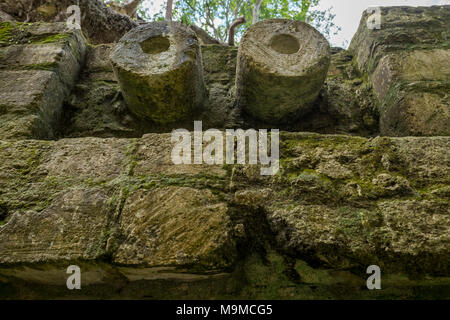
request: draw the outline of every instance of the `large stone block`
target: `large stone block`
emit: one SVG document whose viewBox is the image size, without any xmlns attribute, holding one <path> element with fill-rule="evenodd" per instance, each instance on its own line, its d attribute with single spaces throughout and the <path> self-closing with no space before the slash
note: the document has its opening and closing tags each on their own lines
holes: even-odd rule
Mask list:
<svg viewBox="0 0 450 320">
<path fill-rule="evenodd" d="M 116 42 L 128 31 L 139 24 L 128 16 L 120 13 L 113 10 L 102 1 L 92 0 L 49 0 L 37 2 L 33 0 L 22 0 L 18 2 L 14 0 L 2 0 L 0 3 L 0 9 L 12 16 L 18 21 L 25 21 L 33 23 L 43 21 L 47 22 L 64 21 L 71 15 L 65 14 L 69 6 L 76 5 L 79 7 L 81 12 L 81 28 L 91 44 L 111 43 Z"/>
<path fill-rule="evenodd" d="M 113 70 L 109 58 L 113 49 L 114 49 L 115 44 L 103 44 L 89 47 L 86 53 L 86 62 L 84 67 L 83 72 L 87 74 L 105 72 L 113 72 Z"/>
<path fill-rule="evenodd" d="M 450 90 L 450 81 L 418 81 L 414 82 L 401 82 L 393 84 L 385 98 L 380 110 L 380 130 L 381 134 L 391 136 L 423 136 L 450 135 L 450 97 L 448 93 Z"/>
<path fill-rule="evenodd" d="M 428 50 L 416 50 L 409 52 L 401 52 L 389 54 L 383 57 L 370 77 L 373 89 L 379 100 L 383 103 L 381 107 L 380 128 L 381 134 L 398 136 L 417 135 L 450 135 L 450 101 L 447 93 L 450 89 L 450 68 L 448 62 L 450 58 L 450 49 L 430 49 Z"/>
<path fill-rule="evenodd" d="M 112 139 L 105 143 L 104 139 L 92 138 L 86 138 L 84 139 L 65 139 L 59 140 L 52 145 L 50 150 L 42 158 L 41 163 L 37 169 L 52 177 L 70 177 L 85 178 L 109 180 L 117 177 L 121 174 L 125 173 L 125 168 L 123 168 L 123 163 L 130 142 L 124 139 Z M 93 153 L 97 156 L 92 157 Z"/>
<path fill-rule="evenodd" d="M 380 59 L 387 54 L 391 52 L 407 51 L 412 49 L 449 48 L 449 42 L 448 44 L 450 25 L 450 6 L 414 7 L 380 7 L 381 13 L 381 22 L 380 29 L 370 29 L 367 24 L 369 17 L 374 13 L 364 12 L 357 32 L 354 36 L 349 47 L 349 51 L 356 55 L 356 62 L 360 70 L 370 73 L 376 68 Z"/>
<path fill-rule="evenodd" d="M 365 13 L 362 18 L 360 26 L 350 45 L 349 51 L 356 55 L 355 63 L 362 73 L 366 74 L 380 103 L 380 134 L 389 136 L 426 135 L 450 135 L 450 105 L 447 94 L 450 77 L 450 71 L 448 61 L 450 57 L 449 44 L 448 40 L 450 36 L 450 6 L 434 6 L 432 7 L 403 7 L 381 8 L 381 29 L 369 29 L 367 25 L 369 14 Z"/>
<path fill-rule="evenodd" d="M 136 164 L 132 173 L 136 176 L 152 176 L 164 174 L 167 175 L 183 175 L 184 177 L 193 176 L 208 176 L 226 179 L 228 174 L 223 165 L 210 165 L 206 166 L 202 164 L 181 164 L 175 165 L 172 160 L 172 152 L 174 144 L 171 140 L 171 134 L 147 134 L 142 137 L 138 146 L 136 154 Z M 194 154 L 192 150 L 192 155 Z"/>
<path fill-rule="evenodd" d="M 210 44 L 208 45 L 202 45 L 202 54 L 204 73 L 205 84 L 207 88 L 209 96 L 209 104 L 208 109 L 204 113 L 207 119 L 207 123 L 214 128 L 222 128 L 226 125 L 233 127 L 229 124 L 231 114 L 230 110 L 233 110 L 235 102 L 234 88 L 236 73 L 236 60 L 238 51 L 237 47 L 218 44 Z"/>
<path fill-rule="evenodd" d="M 61 117 L 63 100 L 68 96 L 77 78 L 84 59 L 85 49 L 84 39 L 80 31 L 68 29 L 64 23 L 46 23 L 26 24 L 10 22 L 2 22 L 0 26 L 2 31 L 0 42 L 0 77 L 2 81 L 0 85 L 0 109 L 2 114 L 8 114 L 7 119 L 2 119 L 0 136 L 4 139 L 36 138 L 45 139 L 54 138 L 59 126 L 59 121 Z"/>
<path fill-rule="evenodd" d="M 35 263 L 59 260 L 95 259 L 105 254 L 106 242 L 105 234 L 108 218 L 107 196 L 99 190 L 91 189 L 73 189 L 64 193 L 47 209 L 39 213 L 32 211 L 15 213 L 10 219 L 6 225 L 0 227 L 0 264 L 19 263 Z"/>
<path fill-rule="evenodd" d="M 233 263 L 236 253 L 235 246 L 231 237 L 232 233 L 231 224 L 227 213 L 228 209 L 227 204 L 221 201 L 209 190 L 199 190 L 183 187 L 167 187 L 150 190 L 140 190 L 130 195 L 126 202 L 121 216 L 120 227 L 122 241 L 114 255 L 114 261 L 119 264 L 132 265 L 143 265 L 151 267 L 160 266 L 175 266 L 194 265 L 201 266 L 211 269 L 228 267 Z"/>
<path fill-rule="evenodd" d="M 371 82 L 375 93 L 380 101 L 384 100 L 388 94 L 389 89 L 395 84 L 401 82 L 434 81 L 450 81 L 450 65 L 448 62 L 450 59 L 450 49 L 431 49 L 426 50 L 402 51 L 385 55 L 380 61 L 370 77 Z"/>
<path fill-rule="evenodd" d="M 281 135 L 281 166 L 278 176 L 274 178 L 272 198 L 257 203 L 265 208 L 269 223 L 280 245 L 291 254 L 307 257 L 311 262 L 348 268 L 364 265 L 377 264 L 384 270 L 448 275 L 450 271 L 450 250 L 448 232 L 450 213 L 448 206 L 450 175 L 450 164 L 448 154 L 450 139 L 446 137 L 422 137 L 365 139 L 356 137 L 289 133 Z"/>
<path fill-rule="evenodd" d="M 316 30 L 305 22 L 278 19 L 260 21 L 252 26 L 245 32 L 240 43 L 238 58 L 236 85 L 236 93 L 238 102 L 246 112 L 260 120 L 270 123 L 276 123 L 297 119 L 310 111 L 313 103 L 317 98 L 325 80 L 330 62 L 330 49 L 327 40 Z"/>
<path fill-rule="evenodd" d="M 3 80 L 0 85 L 0 106 L 2 117 L 0 121 L 1 128 L 0 137 L 3 139 L 37 138 L 46 139 L 54 137 L 53 128 L 56 124 L 56 119 L 60 118 L 62 103 L 66 93 L 58 76 L 53 71 L 35 70 L 18 70 L 12 71 L 4 70 L 0 70 L 0 78 Z"/>
<path fill-rule="evenodd" d="M 268 219 L 273 231 L 277 233 L 278 241 L 288 250 L 292 250 L 305 255 L 313 253 L 312 259 L 330 265 L 346 268 L 362 263 L 380 265 L 383 270 L 409 271 L 428 272 L 445 275 L 450 271 L 450 248 L 448 244 L 450 240 L 450 212 L 445 202 L 439 201 L 431 201 L 401 200 L 380 202 L 377 207 L 368 209 L 347 207 L 332 208 L 321 205 L 276 206 L 269 212 Z"/>
<path fill-rule="evenodd" d="M 196 109 L 201 106 L 205 97 L 201 52 L 197 37 L 194 32 L 178 22 L 154 22 L 139 27 L 132 30 L 123 37 L 111 54 L 111 59 L 116 76 L 120 84 L 122 93 L 130 110 L 138 116 L 149 119 L 157 123 L 169 123 L 185 118 Z"/>
<path fill-rule="evenodd" d="M 114 192 L 117 187 L 113 181 L 127 174 L 126 156 L 130 142 L 126 140 L 116 139 L 106 140 L 93 138 L 82 139 L 60 140 L 58 142 L 33 140 L 23 140 L 11 142 L 4 141 L 0 143 L 0 156 L 1 160 L 0 169 L 0 204 L 5 210 L 4 221 L 17 212 L 24 212 L 28 211 L 41 212 L 49 207 L 55 198 L 59 198 L 61 193 L 73 187 L 86 188 L 97 187 L 108 192 Z"/>
</svg>

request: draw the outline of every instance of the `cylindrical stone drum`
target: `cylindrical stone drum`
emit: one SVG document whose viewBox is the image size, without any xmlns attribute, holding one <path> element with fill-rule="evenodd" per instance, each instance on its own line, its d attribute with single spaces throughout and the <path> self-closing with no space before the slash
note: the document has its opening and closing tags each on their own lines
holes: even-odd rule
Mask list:
<svg viewBox="0 0 450 320">
<path fill-rule="evenodd" d="M 119 82 L 123 96 L 129 108 L 135 115 L 151 120 L 156 123 L 163 124 L 170 123 L 185 118 L 203 103 L 205 96 L 201 51 L 196 34 L 181 23 L 163 21 L 142 25 L 128 32 L 119 42 L 111 54 L 111 60 L 116 77 Z"/>
<path fill-rule="evenodd" d="M 236 87 L 236 96 L 239 104 L 245 112 L 262 121 L 269 123 L 282 123 L 297 119 L 311 111 L 314 102 L 317 98 L 326 78 L 330 61 L 330 48 L 328 42 L 323 35 L 310 25 L 300 21 L 281 19 L 270 19 L 261 21 L 253 25 L 244 33 L 239 46 Z"/>
</svg>

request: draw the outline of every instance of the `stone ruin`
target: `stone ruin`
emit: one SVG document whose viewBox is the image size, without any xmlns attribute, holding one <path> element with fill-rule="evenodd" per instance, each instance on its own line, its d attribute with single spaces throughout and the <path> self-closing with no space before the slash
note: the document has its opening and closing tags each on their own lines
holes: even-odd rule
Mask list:
<svg viewBox="0 0 450 320">
<path fill-rule="evenodd" d="M 227 298 L 438 298 L 450 298 L 450 137 L 450 6 L 382 8 L 382 29 L 369 31 L 365 14 L 348 50 L 330 48 L 324 37 L 306 23 L 278 19 L 261 21 L 248 29 L 238 47 L 206 43 L 193 30 L 173 21 L 139 25 L 115 14 L 121 34 L 95 34 L 95 24 L 82 23 L 83 31 L 71 30 L 63 23 L 0 21 L 0 298 Z M 280 170 L 275 176 L 259 176 L 259 165 L 174 165 L 171 160 L 171 130 L 181 128 L 192 130 L 194 119 L 203 121 L 203 129 L 252 128 L 281 129 Z M 83 291 L 67 291 L 65 269 L 70 263 L 79 265 L 83 273 Z M 366 266 L 379 265 L 383 273 L 383 291 L 365 290 Z M 14 20 L 14 11 L 1 14 L 2 20 Z"/>
<path fill-rule="evenodd" d="M 172 123 L 193 114 L 194 110 L 201 108 L 206 95 L 203 77 L 203 72 L 200 46 L 196 34 L 181 23 L 164 21 L 147 24 L 133 29 L 122 38 L 112 52 L 111 59 L 116 78 L 120 84 L 122 94 L 128 107 L 135 115 L 159 124 Z"/>
</svg>

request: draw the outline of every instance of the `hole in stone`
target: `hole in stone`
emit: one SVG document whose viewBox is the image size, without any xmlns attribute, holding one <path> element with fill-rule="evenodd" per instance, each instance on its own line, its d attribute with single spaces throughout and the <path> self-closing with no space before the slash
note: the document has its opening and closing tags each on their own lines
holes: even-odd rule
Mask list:
<svg viewBox="0 0 450 320">
<path fill-rule="evenodd" d="M 141 42 L 140 45 L 144 53 L 151 54 L 157 54 L 168 50 L 170 46 L 170 42 L 168 38 L 163 36 L 156 36 L 147 39 Z"/>
<path fill-rule="evenodd" d="M 277 52 L 283 54 L 292 54 L 296 53 L 300 49 L 300 45 L 298 39 L 288 34 L 280 34 L 273 36 L 270 42 L 270 47 Z"/>
</svg>

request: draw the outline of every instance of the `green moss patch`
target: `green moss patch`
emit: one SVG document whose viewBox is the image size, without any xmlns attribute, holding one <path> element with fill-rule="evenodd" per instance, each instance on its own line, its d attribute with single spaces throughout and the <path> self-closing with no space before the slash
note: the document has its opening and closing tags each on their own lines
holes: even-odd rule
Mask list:
<svg viewBox="0 0 450 320">
<path fill-rule="evenodd" d="M 31 40 L 33 44 L 42 44 L 55 43 L 62 42 L 70 38 L 70 34 L 56 34 L 54 35 L 45 35 L 38 37 L 36 37 Z"/>
<path fill-rule="evenodd" d="M 12 32 L 13 30 L 13 28 L 11 24 L 6 22 L 0 22 L 0 46 L 5 45 L 3 44 L 8 44 L 11 40 L 13 36 Z"/>
<path fill-rule="evenodd" d="M 51 34 L 49 33 L 45 34 L 35 35 L 30 32 L 31 28 L 33 28 L 33 24 L 26 23 L 12 22 L 0 22 L 0 47 L 18 44 L 40 44 L 57 43 L 65 41 L 71 37 L 71 35 L 66 33 L 58 34 Z"/>
</svg>

